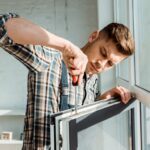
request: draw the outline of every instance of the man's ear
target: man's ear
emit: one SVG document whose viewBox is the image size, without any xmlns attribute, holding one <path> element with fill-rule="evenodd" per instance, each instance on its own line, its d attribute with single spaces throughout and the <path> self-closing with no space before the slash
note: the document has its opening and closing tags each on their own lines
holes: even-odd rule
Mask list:
<svg viewBox="0 0 150 150">
<path fill-rule="evenodd" d="M 98 31 L 94 31 L 89 37 L 88 42 L 91 43 L 97 39 L 99 35 L 99 31 L 97 30 Z"/>
</svg>

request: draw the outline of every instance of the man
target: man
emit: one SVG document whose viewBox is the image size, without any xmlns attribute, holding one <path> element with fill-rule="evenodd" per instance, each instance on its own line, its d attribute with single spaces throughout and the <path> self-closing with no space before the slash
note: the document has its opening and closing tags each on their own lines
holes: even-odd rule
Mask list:
<svg viewBox="0 0 150 150">
<path fill-rule="evenodd" d="M 75 103 L 75 96 L 78 101 L 78 105 L 82 105 L 90 103 L 94 101 L 98 95 L 96 95 L 97 91 L 97 73 L 104 71 L 110 68 L 133 53 L 134 49 L 134 42 L 128 28 L 120 24 L 111 24 L 101 31 L 97 31 L 91 34 L 87 44 L 82 49 L 83 53 L 75 46 L 71 43 L 50 33 L 44 29 L 14 14 L 0 15 L 0 43 L 2 48 L 22 62 L 29 69 L 28 82 L 28 97 L 26 114 L 24 132 L 24 139 L 23 150 L 46 150 L 50 149 L 50 114 L 69 108 L 74 107 Z M 117 87 L 101 95 L 98 99 L 111 97 L 112 96 L 120 95 L 123 102 L 127 103 L 131 96 L 128 90 L 127 90 L 122 87 Z M 62 59 L 62 54 L 67 66 L 69 70 L 65 76 L 68 82 L 68 90 L 67 104 L 62 101 L 62 93 L 63 89 L 62 82 L 62 78 L 64 67 Z M 75 92 L 75 88 L 72 84 L 72 78 L 69 74 L 79 76 L 77 91 L 77 93 Z M 88 58 L 88 63 L 83 78 L 83 73 L 85 69 L 86 60 L 86 55 Z M 60 50 L 62 53 L 58 51 L 48 48 L 51 47 Z"/>
<path fill-rule="evenodd" d="M 135 47 L 133 38 L 128 28 L 121 24 L 112 23 L 107 26 L 100 31 L 96 31 L 92 33 L 87 44 L 82 48 L 82 51 L 86 54 L 88 58 L 88 62 L 86 72 L 90 75 L 99 73 L 107 70 L 111 68 L 116 64 L 125 59 L 129 56 L 133 54 L 134 52 Z M 117 87 L 103 94 L 104 95 L 97 96 L 97 99 L 103 99 L 117 96 L 121 96 L 121 98 L 122 102 L 126 104 L 129 101 L 131 97 L 131 93 L 126 89 L 122 87 Z"/>
</svg>

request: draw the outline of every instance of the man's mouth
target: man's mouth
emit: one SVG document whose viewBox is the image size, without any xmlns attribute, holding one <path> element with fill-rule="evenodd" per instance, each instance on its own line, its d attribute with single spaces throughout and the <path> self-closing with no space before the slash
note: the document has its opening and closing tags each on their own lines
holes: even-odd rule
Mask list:
<svg viewBox="0 0 150 150">
<path fill-rule="evenodd" d="M 90 65 L 91 65 L 93 70 L 97 72 L 98 72 L 98 71 L 94 64 L 91 62 Z"/>
</svg>

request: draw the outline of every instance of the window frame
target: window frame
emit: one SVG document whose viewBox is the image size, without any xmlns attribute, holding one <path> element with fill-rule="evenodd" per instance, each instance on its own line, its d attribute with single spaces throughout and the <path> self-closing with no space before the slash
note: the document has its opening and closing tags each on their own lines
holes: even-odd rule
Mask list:
<svg viewBox="0 0 150 150">
<path fill-rule="evenodd" d="M 128 112 L 129 118 L 129 135 L 130 137 L 129 142 L 129 146 L 130 150 L 136 150 L 135 136 L 134 132 L 136 127 L 135 119 L 134 119 L 137 109 L 136 111 L 137 100 L 136 102 L 134 97 L 126 106 L 122 102 L 112 98 L 112 99 L 105 101 L 99 101 L 92 104 L 79 107 L 77 112 L 73 109 L 68 110 L 51 115 L 51 134 L 52 138 L 51 139 L 51 146 L 52 150 L 57 150 L 61 149 L 70 150 L 77 150 L 78 144 L 77 134 L 81 131 L 90 127 L 96 124 L 125 112 Z"/>
<path fill-rule="evenodd" d="M 122 85 L 129 89 L 131 92 L 136 94 L 136 98 L 140 101 L 145 104 L 149 107 L 150 107 L 150 101 L 149 103 L 150 96 L 150 92 L 147 91 L 140 87 L 136 85 L 135 81 L 135 55 L 133 55 L 129 57 L 129 82 L 120 77 L 119 74 L 120 70 L 119 69 L 119 64 L 116 69 L 116 73 L 117 85 Z M 138 30 L 136 26 L 137 22 L 138 3 L 139 0 L 127 0 L 129 1 L 128 5 L 129 3 L 129 27 L 134 36 L 135 42 L 135 47 L 137 47 L 137 51 L 139 46 L 138 43 L 139 38 L 138 35 Z M 117 22 L 118 18 L 118 0 L 114 0 L 114 21 Z"/>
<path fill-rule="evenodd" d="M 145 105 L 149 107 L 150 107 L 150 100 L 149 102 L 150 96 L 150 92 L 136 85 L 136 81 L 135 76 L 136 78 L 135 65 L 135 58 L 136 58 L 138 54 L 137 53 L 134 55 L 129 57 L 129 81 L 124 80 L 124 79 L 119 76 L 120 75 L 119 71 L 119 66 L 116 67 L 116 77 L 117 85 L 126 87 L 128 89 L 133 93 L 135 94 L 138 101 L 136 108 L 137 112 L 134 116 L 136 126 L 135 129 L 135 140 L 136 150 L 145 150 L 145 142 L 146 138 L 144 134 L 145 128 L 144 124 L 145 122 L 145 118 L 144 114 L 145 110 Z M 138 11 L 139 0 L 128 0 L 129 16 L 129 27 L 131 31 L 133 34 L 135 40 L 135 44 L 136 50 L 138 50 L 140 46 L 138 43 L 139 40 L 138 29 L 136 25 L 138 23 L 138 19 L 137 15 Z M 117 22 L 118 20 L 119 9 L 118 6 L 118 0 L 114 0 L 114 21 Z"/>
<path fill-rule="evenodd" d="M 134 115 L 136 125 L 135 130 L 135 138 L 136 150 L 145 150 L 146 142 L 145 129 L 146 131 L 145 118 L 145 111 L 146 109 L 144 105 L 150 107 L 150 100 L 149 102 L 150 96 L 150 92 L 149 92 L 142 88 L 137 86 L 135 80 L 136 82 L 135 77 L 136 74 L 135 69 L 135 64 L 137 60 L 137 59 L 134 58 L 137 57 L 137 53 L 136 55 L 130 56 L 129 61 L 129 82 L 119 77 L 119 68 L 117 65 L 116 72 L 116 77 L 117 85 L 126 87 L 126 88 L 130 90 L 131 92 L 136 94 L 136 97 L 139 102 L 137 102 L 137 106 L 135 106 L 137 110 L 137 113 L 135 114 Z M 138 19 L 137 15 L 138 11 L 139 0 L 128 0 L 129 8 L 129 26 L 134 36 L 135 42 L 135 46 L 137 51 L 139 49 L 138 40 L 139 42 L 138 27 L 135 25 L 138 23 Z M 114 18 L 117 23 L 118 17 L 118 13 L 119 15 L 118 8 L 118 0 L 114 0 Z"/>
</svg>

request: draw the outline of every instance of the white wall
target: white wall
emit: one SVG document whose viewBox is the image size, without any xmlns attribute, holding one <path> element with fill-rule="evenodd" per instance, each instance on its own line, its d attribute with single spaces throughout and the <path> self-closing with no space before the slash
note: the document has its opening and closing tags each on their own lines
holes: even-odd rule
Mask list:
<svg viewBox="0 0 150 150">
<path fill-rule="evenodd" d="M 89 35 L 92 31 L 96 30 L 98 26 L 97 19 L 97 1 L 95 0 L 43 0 L 0 0 L 0 13 L 11 12 L 15 12 L 26 18 L 27 18 L 49 30 L 49 31 L 58 35 L 66 38 L 70 40 L 74 43 L 81 47 L 86 43 Z M 28 71 L 21 63 L 17 61 L 11 56 L 1 49 L 0 50 L 0 109 L 25 109 L 26 105 L 27 89 L 27 75 Z M 23 117 L 17 116 L 0 117 L 0 133 L 3 131 L 14 131 L 14 138 L 18 139 L 23 129 Z M 0 149 L 4 149 L 4 145 L 0 145 Z M 13 150 L 13 146 L 11 144 L 10 149 Z M 14 144 L 14 150 L 20 150 L 15 148 Z"/>
<path fill-rule="evenodd" d="M 85 44 L 90 33 L 96 29 L 97 29 L 97 11 L 96 0 L 90 1 L 92 0 L 75 0 L 77 1 L 69 0 L 43 0 L 29 0 L 23 1 L 25 0 L 0 0 L 0 13 L 9 12 L 17 12 L 22 16 L 32 20 L 38 24 L 42 25 L 51 32 L 55 33 L 70 40 L 74 43 L 81 47 Z M 26 103 L 26 99 L 27 91 L 26 93 L 27 70 L 24 66 L 9 55 L 5 52 L 1 50 L 0 53 L 0 84 L 0 108 L 25 108 Z"/>
</svg>

